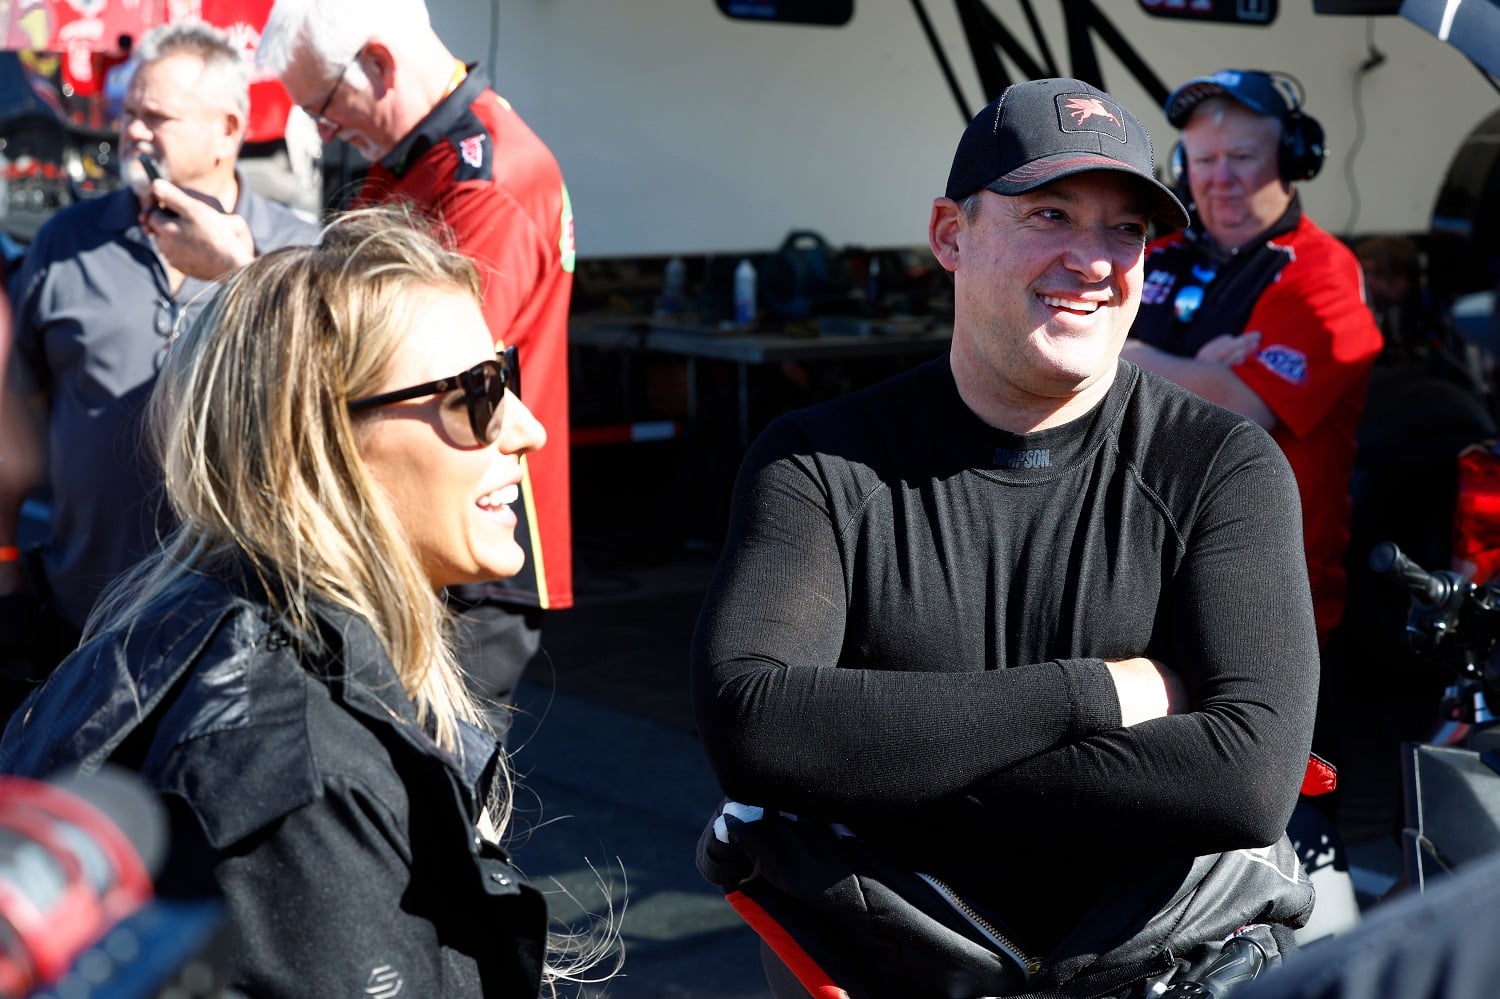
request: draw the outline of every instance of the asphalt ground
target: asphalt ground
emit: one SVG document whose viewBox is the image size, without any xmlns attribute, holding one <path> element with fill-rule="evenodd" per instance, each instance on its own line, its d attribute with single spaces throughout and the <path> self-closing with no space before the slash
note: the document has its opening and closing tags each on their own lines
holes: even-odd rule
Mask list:
<svg viewBox="0 0 1500 999">
<path fill-rule="evenodd" d="M 624 970 L 605 985 L 578 990 L 576 995 L 617 999 L 768 999 L 754 935 L 696 870 L 693 857 L 698 836 L 720 796 L 693 727 L 687 692 L 688 647 L 692 628 L 713 563 L 712 556 L 688 553 L 669 562 L 628 568 L 580 552 L 575 609 L 557 613 L 543 631 L 552 669 L 529 673 L 517 699 L 518 714 L 510 738 L 519 785 L 513 854 L 535 883 L 549 894 L 550 911 L 573 927 L 585 927 L 612 911 L 625 952 Z"/>
</svg>

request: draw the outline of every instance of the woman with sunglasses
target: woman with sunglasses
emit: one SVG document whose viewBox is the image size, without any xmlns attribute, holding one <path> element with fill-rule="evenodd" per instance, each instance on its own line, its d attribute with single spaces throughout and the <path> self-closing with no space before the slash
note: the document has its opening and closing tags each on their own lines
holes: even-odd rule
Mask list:
<svg viewBox="0 0 1500 999">
<path fill-rule="evenodd" d="M 226 919 L 220 968 L 226 993 L 262 996 L 534 996 L 548 979 L 545 904 L 495 843 L 506 814 L 506 768 L 455 666 L 440 588 L 515 574 L 524 558 L 513 537 L 521 456 L 544 445 L 545 432 L 518 397 L 516 355 L 496 351 L 479 307 L 479 284 L 473 265 L 387 210 L 348 216 L 327 228 L 320 244 L 267 253 L 233 277 L 191 330 L 173 345 L 150 408 L 168 496 L 181 526 L 154 558 L 116 585 L 91 622 L 83 644 L 17 714 L 0 743 L 0 771 L 36 777 L 113 762 L 139 771 L 167 805 L 172 838 L 157 894 L 223 897 Z"/>
</svg>

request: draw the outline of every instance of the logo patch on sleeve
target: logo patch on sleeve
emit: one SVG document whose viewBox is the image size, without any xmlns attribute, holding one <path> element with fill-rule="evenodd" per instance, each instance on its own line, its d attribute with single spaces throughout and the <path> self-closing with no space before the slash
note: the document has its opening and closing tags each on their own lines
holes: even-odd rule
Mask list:
<svg viewBox="0 0 1500 999">
<path fill-rule="evenodd" d="M 403 978 L 397 970 L 388 965 L 382 965 L 373 969 L 368 976 L 364 993 L 374 999 L 393 999 L 401 993 L 404 985 Z"/>
<path fill-rule="evenodd" d="M 483 133 L 459 140 L 459 151 L 464 162 L 476 170 L 481 168 L 484 163 L 484 145 L 486 137 Z"/>
<path fill-rule="evenodd" d="M 1307 380 L 1307 360 L 1305 354 L 1284 345 L 1277 344 L 1266 347 L 1256 355 L 1256 359 L 1270 371 L 1290 383 L 1301 385 Z"/>
</svg>

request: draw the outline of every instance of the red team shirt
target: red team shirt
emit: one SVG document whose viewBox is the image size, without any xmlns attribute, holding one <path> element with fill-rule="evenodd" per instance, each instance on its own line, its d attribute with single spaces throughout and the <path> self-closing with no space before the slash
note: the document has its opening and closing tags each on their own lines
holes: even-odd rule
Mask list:
<svg viewBox="0 0 1500 999">
<path fill-rule="evenodd" d="M 462 82 L 381 162 L 373 166 L 355 201 L 358 206 L 408 200 L 452 229 L 458 250 L 476 261 L 483 286 L 483 310 L 494 339 L 519 348 L 522 398 L 548 432 L 547 446 L 526 456 L 517 537 L 527 552 L 526 566 L 518 577 L 486 585 L 506 600 L 557 610 L 572 606 L 567 328 L 574 265 L 574 237 L 571 207 L 559 166 L 548 148 L 491 87 L 483 71 L 471 66 Z"/>
<path fill-rule="evenodd" d="M 1180 231 L 1153 242 L 1147 250 L 1144 302 L 1132 336 L 1179 355 L 1192 356 L 1204 342 L 1221 333 L 1259 332 L 1259 351 L 1232 370 L 1267 405 L 1277 420 L 1270 433 L 1283 450 L 1299 484 L 1308 567 L 1320 641 L 1324 641 L 1343 615 L 1346 578 L 1343 562 L 1350 535 L 1349 482 L 1356 454 L 1356 433 L 1363 411 L 1370 371 L 1384 341 L 1365 302 L 1362 274 L 1357 258 L 1343 243 L 1304 217 L 1296 203 L 1263 243 L 1244 248 L 1206 282 L 1203 306 L 1186 324 L 1178 320 L 1175 304 L 1182 287 L 1203 281 L 1206 254 Z"/>
</svg>

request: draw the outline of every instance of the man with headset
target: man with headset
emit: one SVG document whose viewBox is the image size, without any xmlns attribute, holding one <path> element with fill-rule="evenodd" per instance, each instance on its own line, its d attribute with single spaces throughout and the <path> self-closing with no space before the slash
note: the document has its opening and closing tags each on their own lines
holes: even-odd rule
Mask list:
<svg viewBox="0 0 1500 999">
<path fill-rule="evenodd" d="M 1155 240 L 1147 249 L 1143 302 L 1122 356 L 1264 426 L 1285 452 L 1299 487 L 1307 561 L 1320 647 L 1343 617 L 1346 583 L 1344 562 L 1352 522 L 1349 484 L 1371 368 L 1383 341 L 1365 303 L 1360 264 L 1348 247 L 1304 216 L 1294 183 L 1316 177 L 1325 155 L 1322 126 L 1301 110 L 1301 97 L 1284 75 L 1228 69 L 1183 83 L 1166 100 L 1167 120 L 1182 131 L 1176 158 L 1191 208 L 1191 228 Z M 1320 722 L 1335 719 L 1326 676 L 1320 695 Z M 1314 749 L 1336 756 L 1320 731 Z M 1329 827 L 1314 843 L 1337 844 Z M 1335 894 L 1320 887 L 1320 902 Z"/>
<path fill-rule="evenodd" d="M 1279 77 L 1256 71 L 1225 70 L 1184 83 L 1171 94 L 1165 107 L 1170 123 L 1181 129 L 1180 159 L 1191 204 L 1193 226 L 1148 245 L 1143 303 L 1123 356 L 1265 426 L 1286 453 L 1300 487 L 1309 571 L 1320 643 L 1324 643 L 1344 612 L 1344 558 L 1349 536 L 1349 479 L 1370 370 L 1383 342 L 1364 302 L 1360 264 L 1352 252 L 1303 214 L 1294 183 L 1315 177 L 1323 161 L 1322 130 Z"/>
</svg>

